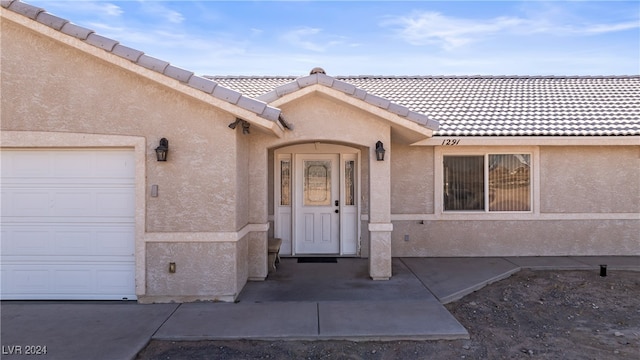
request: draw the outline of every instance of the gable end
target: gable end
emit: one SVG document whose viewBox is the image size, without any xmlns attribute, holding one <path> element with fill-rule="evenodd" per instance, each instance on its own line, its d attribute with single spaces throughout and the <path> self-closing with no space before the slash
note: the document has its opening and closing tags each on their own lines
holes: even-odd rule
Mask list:
<svg viewBox="0 0 640 360">
<path fill-rule="evenodd" d="M 280 114 L 280 110 L 272 107 L 262 101 L 251 98 L 219 85 L 215 81 L 199 77 L 191 81 L 195 77 L 194 73 L 172 65 L 166 61 L 149 56 L 138 50 L 121 45 L 118 41 L 96 34 L 93 30 L 74 24 L 69 21 L 47 13 L 44 9 L 24 3 L 18 0 L 0 0 L 1 7 L 15 13 L 26 17 L 59 32 L 75 38 L 85 43 L 127 60 L 133 63 L 178 81 L 194 89 L 202 91 L 216 98 L 230 103 L 270 121 L 277 122 Z"/>
</svg>

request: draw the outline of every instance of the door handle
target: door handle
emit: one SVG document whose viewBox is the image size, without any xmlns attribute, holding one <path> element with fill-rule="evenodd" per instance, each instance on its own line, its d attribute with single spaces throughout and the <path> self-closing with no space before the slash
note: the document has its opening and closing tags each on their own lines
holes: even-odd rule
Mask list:
<svg viewBox="0 0 640 360">
<path fill-rule="evenodd" d="M 337 209 L 336 208 L 335 213 L 339 213 L 339 210 Z"/>
</svg>

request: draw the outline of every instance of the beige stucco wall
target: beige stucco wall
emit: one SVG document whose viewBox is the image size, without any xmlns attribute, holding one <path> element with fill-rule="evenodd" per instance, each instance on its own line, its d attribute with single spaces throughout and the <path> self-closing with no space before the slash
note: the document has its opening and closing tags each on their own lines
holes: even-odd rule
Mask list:
<svg viewBox="0 0 640 360">
<path fill-rule="evenodd" d="M 572 255 L 576 256 L 603 255 L 640 255 L 640 245 L 638 237 L 640 231 L 639 220 L 632 220 L 588 219 L 584 220 L 518 220 L 480 221 L 466 220 L 462 221 L 426 220 L 423 225 L 418 221 L 394 221 L 394 231 L 392 237 L 393 256 L 404 257 L 508 256 L 555 256 Z M 409 241 L 404 240 L 404 235 L 409 235 Z"/>
<path fill-rule="evenodd" d="M 541 146 L 538 151 L 539 183 L 534 174 L 534 211 L 527 213 L 461 214 L 451 213 L 435 214 L 433 205 L 434 197 L 440 194 L 434 186 L 434 153 L 431 147 L 418 147 L 407 150 L 394 145 L 394 162 L 392 166 L 392 201 L 394 230 L 392 236 L 393 256 L 511 256 L 606 255 L 640 255 L 640 156 L 640 146 Z"/>
<path fill-rule="evenodd" d="M 225 242 L 161 243 L 147 243 L 147 293 L 143 296 L 139 296 L 139 302 L 195 301 L 200 300 L 210 300 L 233 301 L 245 283 L 239 279 L 237 271 L 237 261 L 242 258 L 238 251 L 236 243 Z M 176 273 L 170 273 L 168 266 L 170 262 L 176 262 Z"/>
<path fill-rule="evenodd" d="M 360 210 L 363 217 L 360 230 L 361 235 L 360 254 L 367 257 L 375 247 L 376 257 L 370 258 L 370 277 L 378 279 L 386 279 L 391 275 L 390 206 L 390 160 L 392 152 L 388 151 L 386 162 L 371 161 L 375 158 L 374 148 L 377 141 L 385 143 L 388 149 L 392 146 L 391 141 L 392 130 L 388 121 L 377 116 L 372 112 L 342 101 L 340 98 L 312 88 L 301 96 L 283 97 L 281 101 L 271 105 L 280 107 L 285 118 L 293 126 L 294 131 L 286 131 L 281 139 L 260 134 L 252 139 L 250 188 L 256 195 L 251 197 L 252 204 L 251 214 L 259 214 L 268 220 L 270 215 L 275 216 L 273 212 L 273 151 L 284 146 L 309 143 L 344 145 L 360 150 Z M 249 246 L 250 266 L 254 266 L 252 260 L 255 253 Z M 268 204 L 263 204 L 259 199 L 268 199 Z M 264 159 L 264 163 L 252 160 L 259 158 Z M 382 224 L 371 228 L 370 223 Z M 263 218 L 254 218 L 258 221 Z"/>
<path fill-rule="evenodd" d="M 388 149 L 392 147 L 390 140 L 390 127 L 386 122 L 367 112 L 318 93 L 313 93 L 280 106 L 285 117 L 294 127 L 294 131 L 286 131 L 284 137 L 279 139 L 271 136 L 263 135 L 256 136 L 252 141 L 251 146 L 259 151 L 268 152 L 265 157 L 269 163 L 264 169 L 264 173 L 251 178 L 252 183 L 251 187 L 267 185 L 268 208 L 267 213 L 273 216 L 273 150 L 286 146 L 294 144 L 313 142 L 320 142 L 326 144 L 337 144 L 353 147 L 361 151 L 360 173 L 361 199 L 360 197 L 361 214 L 369 215 L 371 198 L 378 196 L 383 198 L 384 194 L 371 194 L 370 189 L 371 183 L 370 172 L 375 142 L 379 140 L 383 141 Z M 390 149 L 387 156 L 391 153 Z"/>
<path fill-rule="evenodd" d="M 391 210 L 393 214 L 412 214 L 433 213 L 434 206 L 433 202 L 434 194 L 434 177 L 433 173 L 434 163 L 433 148 L 412 146 L 394 143 L 392 147 L 393 156 L 391 164 Z"/>
<path fill-rule="evenodd" d="M 233 178 L 235 189 L 234 191 L 236 195 L 235 203 L 236 209 L 236 230 L 240 230 L 241 227 L 249 223 L 249 215 L 250 211 L 249 198 L 250 193 L 249 188 L 249 148 L 250 136 L 244 135 L 237 135 L 235 159 L 235 169 L 221 167 L 219 171 L 226 172 L 234 174 Z M 226 198 L 226 193 L 217 193 L 216 197 L 221 199 Z M 236 134 L 242 134 L 241 126 L 235 128 Z"/>
<path fill-rule="evenodd" d="M 541 181 L 541 213 L 640 213 L 640 146 L 577 146 L 575 147 L 542 147 L 540 151 Z"/>
<path fill-rule="evenodd" d="M 392 142 L 393 131 L 389 122 L 377 115 L 379 108 L 362 109 L 344 101 L 329 90 L 317 91 L 311 86 L 275 101 L 294 130 L 284 132 L 281 138 L 252 129 L 251 135 L 243 135 L 240 127 L 234 131 L 227 127 L 236 117 L 134 71 L 130 71 L 8 21 L 2 21 L 2 99 L 0 128 L 4 131 L 68 133 L 72 135 L 125 136 L 137 139 L 131 146 L 146 147 L 142 165 L 144 195 L 137 211 L 143 213 L 144 230 L 137 238 L 137 293 L 143 301 L 234 299 L 248 279 L 261 280 L 267 275 L 266 254 L 269 214 L 273 215 L 273 150 L 287 145 L 318 142 L 351 146 L 361 150 L 360 168 L 361 256 L 369 256 L 373 248 L 372 267 L 382 279 L 390 270 L 390 256 L 467 256 L 640 254 L 640 224 L 636 216 L 640 211 L 640 146 L 578 147 L 545 146 L 539 148 L 539 195 L 533 213 L 504 216 L 462 219 L 436 213 L 435 149 L 431 146 L 410 146 L 400 140 Z M 170 140 L 169 162 L 157 163 L 154 150 L 162 136 Z M 380 139 L 387 149 L 386 162 L 375 162 L 374 145 Z M 159 197 L 150 197 L 150 185 L 159 185 Z M 177 273 L 168 274 L 168 262 L 177 262 Z"/>
<path fill-rule="evenodd" d="M 130 73 L 69 47 L 42 37 L 30 31 L 13 25 L 8 21 L 2 21 L 2 130 L 39 131 L 145 136 L 148 146 L 147 170 L 148 184 L 159 184 L 159 197 L 147 199 L 147 231 L 208 231 L 235 230 L 235 172 L 221 170 L 235 163 L 235 136 L 218 136 L 220 132 L 230 132 L 226 125 L 235 118 L 209 106 L 135 74 Z M 154 149 L 162 137 L 168 138 L 170 149 L 167 163 L 160 163 L 155 160 Z"/>
<path fill-rule="evenodd" d="M 137 163 L 137 177 L 136 214 L 141 213 L 143 221 L 136 218 L 136 292 L 141 301 L 187 301 L 197 299 L 233 299 L 247 280 L 248 234 L 237 237 L 237 231 L 248 223 L 248 195 L 242 189 L 247 187 L 247 142 L 226 126 L 235 120 L 235 116 L 173 89 L 166 84 L 144 75 L 146 69 L 140 69 L 140 73 L 129 70 L 10 21 L 2 19 L 2 103 L 0 115 L 0 129 L 7 134 L 17 131 L 22 135 L 10 141 L 15 147 L 35 146 L 32 142 L 15 139 L 45 138 L 47 132 L 60 139 L 48 141 L 56 146 L 108 147 L 118 143 L 118 136 L 145 140 L 128 142 L 126 146 L 143 144 L 144 159 Z M 162 136 L 169 140 L 168 162 L 157 162 L 154 150 Z M 168 262 L 177 262 L 176 274 L 168 274 Z M 159 185 L 158 197 L 151 197 L 151 185 Z M 67 137 L 55 134 L 66 134 L 79 141 L 64 142 Z"/>
</svg>

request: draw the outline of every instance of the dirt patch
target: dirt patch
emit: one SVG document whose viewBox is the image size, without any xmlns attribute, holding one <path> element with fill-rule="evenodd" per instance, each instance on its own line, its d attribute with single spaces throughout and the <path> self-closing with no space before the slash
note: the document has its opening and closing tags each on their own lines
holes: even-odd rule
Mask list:
<svg viewBox="0 0 640 360">
<path fill-rule="evenodd" d="M 607 277 L 600 277 L 597 271 L 522 271 L 502 281 L 495 283 L 446 306 L 449 311 L 466 327 L 470 334 L 471 340 L 439 341 L 401 341 L 379 342 L 324 341 L 212 341 L 190 342 L 153 341 L 138 355 L 138 359 L 354 359 L 504 359 L 532 358 L 553 359 L 640 359 L 640 273 L 631 271 L 609 271 Z"/>
</svg>

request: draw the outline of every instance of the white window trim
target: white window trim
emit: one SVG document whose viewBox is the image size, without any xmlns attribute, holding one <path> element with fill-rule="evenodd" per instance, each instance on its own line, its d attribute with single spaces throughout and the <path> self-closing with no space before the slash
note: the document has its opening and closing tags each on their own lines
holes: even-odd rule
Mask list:
<svg viewBox="0 0 640 360">
<path fill-rule="evenodd" d="M 499 219 L 504 220 L 518 220 L 527 219 L 539 216 L 540 212 L 539 208 L 540 204 L 540 172 L 539 147 L 535 146 L 516 146 L 466 147 L 436 146 L 434 153 L 434 211 L 437 218 L 452 220 L 495 220 Z M 443 159 L 445 155 L 457 155 L 485 156 L 488 154 L 522 154 L 525 153 L 531 155 L 532 176 L 531 183 L 532 190 L 531 197 L 531 211 L 505 212 L 506 211 L 491 212 L 486 209 L 483 211 L 444 211 L 443 199 L 444 179 Z M 485 173 L 485 182 L 488 175 Z"/>
</svg>

